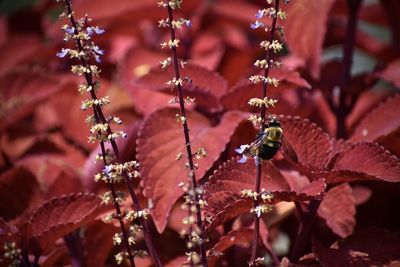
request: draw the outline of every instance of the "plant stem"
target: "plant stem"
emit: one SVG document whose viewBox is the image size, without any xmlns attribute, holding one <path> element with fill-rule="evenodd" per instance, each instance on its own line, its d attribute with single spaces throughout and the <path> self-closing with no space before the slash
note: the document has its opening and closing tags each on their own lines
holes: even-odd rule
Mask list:
<svg viewBox="0 0 400 267">
<path fill-rule="evenodd" d="M 299 260 L 301 256 L 303 256 L 306 250 L 306 246 L 309 241 L 309 236 L 310 236 L 313 224 L 316 218 L 317 211 L 320 205 L 321 201 L 320 199 L 315 199 L 310 201 L 307 212 L 303 213 L 302 219 L 300 224 L 296 238 L 295 244 L 290 257 L 290 261 L 295 263 Z"/>
<path fill-rule="evenodd" d="M 122 232 L 124 237 L 124 241 L 131 267 L 135 266 L 132 253 L 129 244 L 127 234 L 123 220 L 122 213 L 119 204 L 116 200 L 116 191 L 113 183 L 108 183 L 113 197 L 113 200 Z M 147 247 L 156 267 L 161 267 L 162 265 L 154 245 L 148 225 L 146 220 L 140 217 L 140 220 L 143 230 L 144 237 Z M 124 179 L 136 210 L 137 211 L 141 210 L 140 204 L 127 173 L 124 171 Z M 107 123 L 106 119 L 99 105 L 93 105 L 94 116 L 97 123 Z M 94 89 L 90 91 L 92 99 L 96 101 L 97 97 L 94 88 L 96 87 L 91 73 L 85 73 L 84 75 L 88 86 Z M 70 21 L 75 30 L 75 34 L 77 34 L 77 24 L 73 15 L 71 5 L 69 0 L 64 0 L 67 8 L 67 11 L 70 16 Z M 115 140 L 111 139 L 110 141 L 117 163 L 121 163 L 120 153 L 117 144 Z M 106 152 L 104 142 L 100 142 L 104 165 L 108 164 L 106 160 Z M 80 53 L 84 50 L 80 39 L 76 39 L 76 44 Z M 80 57 L 81 64 L 85 67 L 89 67 L 89 64 L 84 57 Z M 107 127 L 107 131 L 110 136 L 113 133 L 111 127 Z"/>
<path fill-rule="evenodd" d="M 187 155 L 189 163 L 189 176 L 191 181 L 191 185 L 194 192 L 196 211 L 196 223 L 200 230 L 200 236 L 202 240 L 200 245 L 201 259 L 203 267 L 208 267 L 204 234 L 204 226 L 201 215 L 201 208 L 199 202 L 199 197 L 196 191 L 197 185 L 195 170 L 189 132 L 189 127 L 186 119 L 183 122 L 183 132 L 184 132 Z M 180 76 L 179 66 L 176 47 L 172 45 L 171 49 L 173 64 L 175 73 L 175 77 L 178 81 L 181 77 Z M 185 103 L 184 101 L 183 88 L 179 83 L 176 87 L 177 87 L 180 109 L 181 116 L 186 117 Z M 170 24 L 174 20 L 173 15 L 172 8 L 167 4 L 168 16 Z M 174 42 L 176 38 L 174 28 L 170 25 L 170 37 L 172 42 Z"/>
<path fill-rule="evenodd" d="M 346 38 L 344 42 L 343 50 L 342 71 L 340 79 L 340 91 L 339 102 L 338 106 L 335 111 L 337 120 L 336 123 L 336 138 L 347 138 L 346 118 L 350 111 L 351 111 L 349 106 L 346 102 L 351 81 L 351 70 L 353 58 L 354 50 L 354 45 L 356 34 L 359 10 L 362 2 L 362 0 L 348 0 L 347 5 L 349 14 L 348 19 L 346 31 Z"/>
<path fill-rule="evenodd" d="M 252 241 L 252 245 L 250 261 L 250 265 L 255 266 L 255 262 L 257 254 L 257 252 L 259 237 L 260 218 L 255 213 L 254 218 L 255 221 Z M 262 170 L 262 165 L 260 161 L 259 164 L 256 164 L 255 190 L 258 194 L 260 193 Z M 268 49 L 268 51 L 265 57 L 267 61 L 267 66 L 264 71 L 264 76 L 266 79 L 269 75 L 269 71 L 271 67 L 272 53 L 272 49 Z M 276 29 L 277 15 L 275 15 L 272 20 L 272 24 L 271 26 L 269 42 L 272 44 Z M 262 121 L 261 124 L 261 131 L 264 132 L 266 125 L 265 121 L 266 113 L 266 106 L 262 104 L 261 108 L 260 115 Z M 263 100 L 266 96 L 268 86 L 268 82 L 262 82 L 262 98 Z M 279 6 L 279 0 L 275 0 L 275 9 L 277 13 Z M 259 205 L 259 201 L 257 198 L 254 202 L 254 209 Z"/>
<path fill-rule="evenodd" d="M 81 238 L 80 239 L 79 233 L 79 229 L 63 237 L 64 241 L 71 258 L 71 263 L 72 267 L 85 267 L 86 265 L 84 255 L 84 251 Z"/>
</svg>

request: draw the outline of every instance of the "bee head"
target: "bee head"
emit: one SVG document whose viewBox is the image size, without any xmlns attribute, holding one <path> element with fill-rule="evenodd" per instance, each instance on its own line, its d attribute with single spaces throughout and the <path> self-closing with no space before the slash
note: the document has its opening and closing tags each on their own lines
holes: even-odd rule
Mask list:
<svg viewBox="0 0 400 267">
<path fill-rule="evenodd" d="M 281 126 L 280 123 L 276 117 L 272 117 L 269 121 L 268 123 L 268 127 L 279 127 Z"/>
</svg>

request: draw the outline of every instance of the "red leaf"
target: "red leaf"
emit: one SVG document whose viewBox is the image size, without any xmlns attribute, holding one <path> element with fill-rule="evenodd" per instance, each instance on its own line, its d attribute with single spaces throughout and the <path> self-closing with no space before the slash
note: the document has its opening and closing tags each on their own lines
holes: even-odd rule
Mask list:
<svg viewBox="0 0 400 267">
<path fill-rule="evenodd" d="M 120 228 L 114 227 L 110 224 L 106 224 L 101 221 L 96 221 L 96 223 L 88 228 L 85 232 L 85 243 L 84 247 L 86 248 L 85 255 L 87 262 L 87 266 L 90 267 L 104 266 L 107 258 L 110 252 L 114 246 L 112 240 L 112 238 L 116 232 L 120 230 Z"/>
<path fill-rule="evenodd" d="M 26 169 L 22 167 L 16 167 L 5 172 L 0 175 L 0 213 L 2 218 L 8 221 L 14 218 L 38 204 L 41 198 L 41 194 L 39 186 L 34 175 Z"/>
<path fill-rule="evenodd" d="M 42 48 L 40 40 L 36 36 L 22 35 L 21 36 L 15 35 L 11 35 L 7 40 L 0 48 L 0 77 L 14 69 L 16 65 L 32 57 Z"/>
<path fill-rule="evenodd" d="M 354 142 L 359 141 L 375 141 L 378 139 L 389 135 L 395 131 L 400 128 L 400 121 L 398 118 L 397 114 L 400 114 L 400 94 L 394 95 L 396 96 L 390 98 L 366 115 L 363 120 L 359 123 L 350 139 Z"/>
<path fill-rule="evenodd" d="M 191 48 L 191 60 L 190 62 L 196 65 L 201 66 L 209 70 L 216 70 L 222 58 L 225 51 L 225 48 L 221 39 L 221 38 L 213 34 L 207 34 L 207 33 L 197 37 Z"/>
<path fill-rule="evenodd" d="M 227 90 L 228 85 L 225 79 L 217 73 L 206 69 L 202 67 L 191 64 L 187 64 L 181 71 L 181 78 L 188 77 L 192 80 L 191 85 L 186 87 L 190 91 L 195 91 L 210 92 L 213 96 L 218 97 L 222 96 Z M 166 84 L 174 75 L 174 71 L 172 67 L 168 68 L 168 70 L 163 70 L 159 68 L 153 68 L 148 75 L 144 76 L 136 81 L 133 85 L 143 86 L 150 89 L 159 90 L 167 89 L 167 90 L 171 91 Z"/>
<path fill-rule="evenodd" d="M 216 112 L 221 110 L 222 108 L 218 100 L 227 90 L 228 85 L 225 79 L 215 72 L 210 71 L 202 67 L 194 65 L 188 64 L 181 71 L 181 78 L 187 77 L 191 79 L 192 83 L 184 86 L 185 94 L 196 99 L 196 105 L 200 106 L 209 112 Z M 161 91 L 166 94 L 175 94 L 175 92 L 169 88 L 166 84 L 174 75 L 172 66 L 166 72 L 158 67 L 152 69 L 148 75 L 146 75 L 131 83 L 132 87 L 131 91 L 135 98 L 135 88 L 142 88 Z M 164 102 L 164 99 L 159 99 L 162 101 L 155 101 L 163 106 L 168 105 L 168 101 L 173 97 L 169 96 L 167 101 Z M 150 98 L 146 101 L 149 102 L 154 99 Z M 152 102 L 150 106 L 155 106 Z"/>
<path fill-rule="evenodd" d="M 188 172 L 184 165 L 184 161 L 179 161 L 175 160 L 176 156 L 178 152 L 185 152 L 183 131 L 182 125 L 176 122 L 175 114 L 179 113 L 178 110 L 170 108 L 157 111 L 146 118 L 139 135 L 137 151 L 139 160 L 141 163 L 143 180 L 144 192 L 151 200 L 154 205 L 152 212 L 158 230 L 161 232 L 165 229 L 168 215 L 172 206 L 183 193 L 178 184 L 186 179 Z M 200 147 L 204 147 L 208 154 L 206 158 L 199 161 L 199 168 L 196 174 L 199 180 L 219 157 L 225 147 L 238 124 L 246 118 L 245 114 L 237 112 L 229 112 L 224 115 L 219 125 L 212 127 L 207 119 L 198 113 L 189 111 L 187 116 L 190 129 L 191 142 L 193 151 L 197 150 Z"/>
<path fill-rule="evenodd" d="M 319 77 L 320 60 L 324 37 L 326 32 L 326 26 L 329 12 L 333 3 L 337 0 L 324 0 L 318 1 L 296 0 L 283 7 L 287 10 L 287 19 L 283 22 L 285 29 L 285 40 L 286 40 L 290 50 L 296 55 L 305 60 L 310 69 L 311 74 L 315 77 Z"/>
<path fill-rule="evenodd" d="M 329 154 L 333 147 L 329 135 L 324 132 L 315 124 L 306 119 L 302 119 L 298 117 L 283 116 L 279 116 L 280 121 L 286 138 L 292 146 L 297 154 L 300 163 L 307 168 L 320 169 L 328 163 L 329 159 Z"/>
<path fill-rule="evenodd" d="M 367 202 L 371 196 L 372 194 L 372 190 L 367 187 L 360 185 L 356 185 L 352 187 L 354 199 L 355 199 L 355 205 L 358 206 L 363 204 Z"/>
<path fill-rule="evenodd" d="M 83 0 L 77 2 L 73 9 L 80 15 L 89 14 L 92 19 L 97 20 L 104 19 L 108 19 L 113 17 L 117 17 L 122 15 L 128 13 L 132 14 L 132 12 L 145 14 L 148 15 L 153 14 L 159 10 L 154 2 L 150 0 L 139 0 L 135 1 L 123 0 L 117 0 L 113 2 L 110 2 L 106 0 L 98 0 L 94 6 L 92 1 Z"/>
<path fill-rule="evenodd" d="M 379 88 L 379 90 L 369 90 L 363 93 L 359 96 L 357 101 L 351 112 L 346 119 L 347 121 L 348 128 L 354 127 L 372 110 L 376 108 L 388 97 L 393 94 L 387 89 L 383 88 Z"/>
<path fill-rule="evenodd" d="M 320 175 L 325 176 L 328 183 L 346 182 L 360 180 L 378 180 L 390 182 L 396 182 L 400 181 L 400 159 L 392 155 L 384 148 L 376 143 L 365 142 L 361 142 L 352 145 L 335 155 L 328 166 L 329 171 L 320 173 Z"/>
<path fill-rule="evenodd" d="M 101 205 L 100 199 L 96 196 L 92 194 L 87 194 L 80 193 L 76 194 L 72 194 L 55 198 L 47 202 L 36 210 L 31 217 L 32 234 L 38 241 L 43 251 L 51 247 L 57 239 L 69 233 L 92 220 L 105 211 L 106 207 Z"/>
<path fill-rule="evenodd" d="M 392 83 L 397 87 L 399 88 L 400 86 L 400 60 L 395 60 L 388 65 L 385 70 L 378 74 L 378 78 L 379 77 L 387 81 Z"/>
<path fill-rule="evenodd" d="M 252 4 L 245 1 L 217 1 L 212 6 L 212 11 L 216 17 L 223 18 L 227 18 L 236 21 L 241 22 L 249 26 L 255 19 L 255 15 L 258 9 L 258 7 Z"/>
<path fill-rule="evenodd" d="M 216 171 L 204 185 L 204 197 L 208 204 L 206 208 L 206 213 L 213 218 L 208 230 L 212 229 L 220 224 L 241 214 L 250 212 L 253 202 L 249 199 L 242 198 L 240 192 L 245 189 L 250 189 L 254 188 L 254 182 L 256 169 L 253 161 L 249 160 L 243 164 L 237 162 L 237 158 L 227 162 Z M 322 179 L 309 184 L 303 188 L 290 188 L 285 178 L 271 162 L 267 161 L 263 161 L 263 165 L 261 181 L 261 187 L 275 195 L 271 203 L 276 203 L 282 201 L 304 201 L 319 197 L 324 190 L 326 185 Z"/>
<path fill-rule="evenodd" d="M 299 73 L 285 70 L 273 70 L 271 76 L 280 80 L 279 87 L 269 87 L 267 91 L 268 98 L 279 99 L 278 104 L 270 109 L 272 113 L 279 114 L 295 115 L 296 113 L 292 99 L 292 98 L 289 94 L 285 94 L 287 89 L 310 88 L 309 83 L 300 77 Z M 231 110 L 239 110 L 251 112 L 255 112 L 257 109 L 253 108 L 248 105 L 248 99 L 261 95 L 261 89 L 260 85 L 251 84 L 247 81 L 240 82 L 235 86 L 232 87 L 227 93 L 222 96 L 221 101 L 226 109 Z M 304 105 L 299 108 L 304 109 Z"/>
<path fill-rule="evenodd" d="M 56 93 L 62 86 L 62 82 L 61 82 L 55 78 L 32 72 L 24 72 L 20 73 L 11 73 L 0 78 L 0 97 L 4 99 L 4 106 L 2 103 L 2 109 L 0 115 L 0 119 L 2 122 L 0 126 L 0 130 L 4 130 L 11 125 L 17 123 L 22 118 L 30 114 L 37 104 L 52 94 Z"/>
<path fill-rule="evenodd" d="M 378 229 L 365 229 L 367 230 L 360 231 L 350 236 L 343 240 L 336 243 L 330 248 L 326 248 L 317 240 L 313 238 L 313 250 L 321 264 L 328 267 L 335 266 L 395 266 L 390 264 L 398 263 L 400 256 L 400 248 L 399 237 L 384 230 Z"/>
<path fill-rule="evenodd" d="M 351 187 L 346 183 L 333 188 L 325 195 L 322 201 L 318 210 L 318 215 L 323 218 L 330 229 L 341 238 L 344 238 L 351 234 L 356 223 L 355 216 L 356 212 L 355 203 L 355 199 L 353 195 L 353 191 Z"/>
<path fill-rule="evenodd" d="M 233 246 L 237 245 L 246 247 L 250 247 L 251 243 L 252 243 L 253 229 L 240 228 L 242 229 L 234 230 L 230 231 L 227 235 L 221 237 L 217 244 L 214 245 L 209 251 L 208 255 L 209 265 L 214 267 L 219 257 L 224 251 Z"/>
<path fill-rule="evenodd" d="M 64 171 L 62 171 L 62 172 L 55 180 L 48 189 L 46 195 L 47 199 L 58 196 L 71 193 L 78 193 L 84 191 L 84 188 L 82 182 L 78 177 Z"/>
</svg>

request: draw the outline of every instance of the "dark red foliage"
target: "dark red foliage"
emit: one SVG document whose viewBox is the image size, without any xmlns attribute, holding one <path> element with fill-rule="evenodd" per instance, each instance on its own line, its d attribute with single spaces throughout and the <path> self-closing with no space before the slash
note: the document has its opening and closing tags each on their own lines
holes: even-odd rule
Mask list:
<svg viewBox="0 0 400 267">
<path fill-rule="evenodd" d="M 273 195 L 271 212 L 261 216 L 258 256 L 269 255 L 270 265 L 297 266 L 394 266 L 400 261 L 398 227 L 400 223 L 400 102 L 400 5 L 398 0 L 363 1 L 359 0 L 294 0 L 287 4 L 280 0 L 280 9 L 287 12 L 285 21 L 278 20 L 278 26 L 284 26 L 284 49 L 272 57 L 283 66 L 270 69 L 269 76 L 279 79 L 279 87 L 267 86 L 267 97 L 279 100 L 267 113 L 277 116 L 286 138 L 297 154 L 298 163 L 286 159 L 282 148 L 271 160 L 262 162 L 261 188 Z M 63 43 L 62 23 L 53 19 L 61 7 L 55 1 L 41 0 L 27 7 L 29 1 L 3 1 L 0 19 L 0 265 L 8 266 L 10 261 L 4 258 L 4 244 L 14 243 L 21 251 L 22 266 L 69 266 L 117 266 L 113 257 L 122 247 L 113 245 L 113 235 L 121 230 L 118 224 L 105 224 L 99 218 L 114 208 L 101 204 L 98 195 L 110 190 L 107 184 L 93 181 L 93 176 L 105 168 L 101 162 L 94 164 L 96 155 L 101 152 L 100 144 L 88 143 L 89 130 L 85 120 L 94 110 L 81 111 L 80 106 L 87 94 L 80 95 L 76 90 L 83 79 L 68 72 L 76 61 L 67 57 L 62 60 L 54 55 L 63 48 L 73 48 Z M 194 98 L 194 103 L 186 106 L 192 152 L 202 147 L 208 152 L 205 158 L 195 159 L 197 178 L 207 204 L 201 211 L 205 220 L 209 266 L 241 267 L 246 265 L 250 256 L 255 222 L 250 211 L 255 201 L 240 195 L 242 190 L 255 188 L 256 166 L 250 155 L 246 163 L 238 163 L 239 156 L 235 151 L 240 145 L 252 143 L 260 133 L 247 119 L 249 115 L 261 113 L 259 107 L 248 106 L 249 99 L 262 96 L 261 86 L 249 83 L 248 76 L 264 73 L 254 69 L 254 61 L 267 57 L 258 42 L 267 39 L 270 31 L 249 29 L 258 10 L 267 7 L 264 0 L 237 0 L 191 1 L 182 1 L 182 9 L 174 10 L 174 17 L 191 19 L 192 25 L 176 31 L 180 43 L 177 51 L 179 60 L 189 61 L 181 70 L 184 96 Z M 179 103 L 169 104 L 177 92 L 165 84 L 175 75 L 173 67 L 161 71 L 159 62 L 171 56 L 169 49 L 160 49 L 159 43 L 170 40 L 169 33 L 156 24 L 168 14 L 152 0 L 72 0 L 76 17 L 87 14 L 94 20 L 90 23 L 106 30 L 105 34 L 91 37 L 103 50 L 98 97 L 110 95 L 111 104 L 104 107 L 103 114 L 119 116 L 123 122 L 121 126 L 113 124 L 111 129 L 127 131 L 127 138 L 117 140 L 121 161 L 139 160 L 141 177 L 131 182 L 141 207 L 150 207 L 149 229 L 164 266 L 175 267 L 186 262 L 185 241 L 179 237 L 187 211 L 181 209 L 183 190 L 177 185 L 188 180 L 186 146 L 181 123 L 177 121 Z M 131 249 L 146 249 L 144 238 L 140 235 Z M 136 260 L 136 266 L 152 266 L 150 257 Z M 130 199 L 121 203 L 122 211 L 134 204 Z M 71 247 L 79 250 L 82 258 L 77 259 L 71 253 Z M 125 183 L 115 184 L 117 190 L 128 192 Z M 179 152 L 184 156 L 180 161 L 176 159 Z M 270 26 L 270 18 L 261 21 Z"/>
<path fill-rule="evenodd" d="M 320 263 L 324 266 L 380 266 L 378 265 L 394 266 L 400 260 L 400 252 L 399 239 L 398 235 L 393 234 L 381 229 L 373 229 L 364 230 L 337 242 L 329 248 L 324 247 L 317 239 L 313 239 L 313 250 L 317 257 Z"/>
</svg>

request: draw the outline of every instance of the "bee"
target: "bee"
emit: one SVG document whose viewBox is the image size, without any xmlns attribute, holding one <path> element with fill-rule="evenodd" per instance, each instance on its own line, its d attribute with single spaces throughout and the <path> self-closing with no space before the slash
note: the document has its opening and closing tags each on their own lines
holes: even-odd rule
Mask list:
<svg viewBox="0 0 400 267">
<path fill-rule="evenodd" d="M 237 153 L 242 154 L 242 158 L 238 161 L 243 164 L 247 159 L 246 155 L 250 155 L 254 157 L 256 161 L 256 164 L 259 164 L 259 160 L 271 160 L 282 146 L 284 154 L 288 160 L 294 164 L 298 164 L 298 159 L 296 153 L 292 147 L 283 134 L 283 130 L 280 123 L 276 118 L 277 117 L 272 117 L 268 122 L 264 131 L 261 132 L 258 137 L 254 142 L 249 145 L 242 145 L 239 149 L 235 149 Z"/>
</svg>

